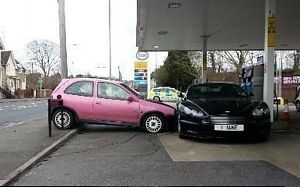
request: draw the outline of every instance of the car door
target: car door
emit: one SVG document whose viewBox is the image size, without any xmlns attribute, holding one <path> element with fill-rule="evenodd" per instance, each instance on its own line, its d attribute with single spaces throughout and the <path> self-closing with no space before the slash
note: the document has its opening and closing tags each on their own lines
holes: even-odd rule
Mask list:
<svg viewBox="0 0 300 187">
<path fill-rule="evenodd" d="M 94 101 L 93 108 L 94 114 L 97 121 L 106 123 L 129 124 L 139 124 L 139 101 L 128 101 L 127 98 L 129 97 L 130 93 L 126 91 L 123 87 L 112 83 L 106 82 L 97 82 L 97 96 Z"/>
<path fill-rule="evenodd" d="M 78 81 L 73 83 L 67 87 L 64 91 L 63 99 L 64 105 L 65 106 L 75 111 L 78 116 L 80 120 L 86 120 L 88 121 L 93 119 L 92 111 L 93 99 L 94 82 L 92 81 L 87 81 L 83 80 L 85 81 Z"/>
</svg>

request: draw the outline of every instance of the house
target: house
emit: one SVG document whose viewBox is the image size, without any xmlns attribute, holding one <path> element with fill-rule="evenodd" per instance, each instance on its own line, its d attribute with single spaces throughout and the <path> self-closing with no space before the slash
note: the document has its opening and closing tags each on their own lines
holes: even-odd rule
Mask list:
<svg viewBox="0 0 300 187">
<path fill-rule="evenodd" d="M 26 89 L 26 81 L 25 70 L 21 64 L 14 58 L 12 51 L 4 50 L 2 50 L 1 53 L 1 83 L 0 85 L 3 89 L 6 85 L 14 95 L 17 89 Z"/>
<path fill-rule="evenodd" d="M 3 55 L 0 55 L 0 88 L 4 88 L 3 87 L 5 83 L 5 78 L 3 77 L 6 77 L 6 71 L 4 63 L 2 63 L 2 59 L 1 56 Z M 0 39 L 0 54 L 3 49 L 4 51 L 4 48 L 1 38 Z M 0 96 L 1 98 L 1 94 Z"/>
</svg>

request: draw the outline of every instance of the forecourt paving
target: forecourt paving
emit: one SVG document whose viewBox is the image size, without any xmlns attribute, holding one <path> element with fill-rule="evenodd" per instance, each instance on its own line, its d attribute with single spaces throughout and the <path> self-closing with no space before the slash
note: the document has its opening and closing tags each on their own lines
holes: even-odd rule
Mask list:
<svg viewBox="0 0 300 187">
<path fill-rule="evenodd" d="M 14 185 L 126 185 L 236 185 L 267 185 L 300 186 L 300 181 L 298 177 L 292 174 L 293 170 L 287 172 L 286 168 L 282 169 L 268 156 L 272 149 L 280 149 L 275 145 L 279 143 L 279 139 L 283 139 L 282 144 L 292 141 L 294 137 L 290 140 L 285 140 L 284 135 L 272 135 L 271 140 L 264 143 L 252 143 L 210 142 L 198 140 L 178 140 L 176 133 L 168 133 L 154 134 L 146 133 L 139 128 L 117 127 L 109 127 L 92 125 L 88 125 L 62 147 L 34 168 L 23 175 Z M 282 155 L 275 151 L 273 157 L 281 158 Z M 293 148 L 282 150 L 290 152 Z"/>
</svg>

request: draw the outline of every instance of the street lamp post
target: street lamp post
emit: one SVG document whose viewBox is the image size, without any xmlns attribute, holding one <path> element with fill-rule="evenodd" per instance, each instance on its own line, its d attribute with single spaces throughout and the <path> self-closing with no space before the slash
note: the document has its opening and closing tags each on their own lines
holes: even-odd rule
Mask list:
<svg viewBox="0 0 300 187">
<path fill-rule="evenodd" d="M 63 78 L 67 78 L 68 76 L 67 56 L 66 41 L 66 35 L 65 18 L 65 0 L 57 0 L 58 4 L 58 8 L 59 26 L 59 30 L 60 44 L 60 48 L 61 66 L 61 77 Z"/>
<path fill-rule="evenodd" d="M 111 73 L 111 6 L 110 2 L 111 4 L 110 0 L 109 1 L 109 76 L 110 80 L 112 78 Z"/>
</svg>

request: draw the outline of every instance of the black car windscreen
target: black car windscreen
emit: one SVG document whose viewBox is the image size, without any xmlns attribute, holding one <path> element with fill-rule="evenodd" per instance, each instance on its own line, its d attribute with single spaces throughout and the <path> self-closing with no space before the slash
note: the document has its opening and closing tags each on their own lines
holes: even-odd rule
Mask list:
<svg viewBox="0 0 300 187">
<path fill-rule="evenodd" d="M 236 85 L 230 84 L 200 84 L 198 85 L 191 86 L 188 90 L 187 97 L 188 99 L 192 99 L 207 98 L 214 97 L 245 97 L 246 95 L 242 88 Z"/>
</svg>

